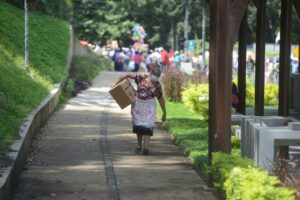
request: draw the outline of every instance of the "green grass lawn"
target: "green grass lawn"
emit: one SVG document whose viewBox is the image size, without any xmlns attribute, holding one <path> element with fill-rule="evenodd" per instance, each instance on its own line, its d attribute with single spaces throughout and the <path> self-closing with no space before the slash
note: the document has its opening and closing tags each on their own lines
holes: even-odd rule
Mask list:
<svg viewBox="0 0 300 200">
<path fill-rule="evenodd" d="M 30 26 L 29 35 L 30 41 L 29 45 L 30 73 L 24 70 L 24 19 L 24 12 L 6 3 L 0 2 L 0 95 L 0 158 L 3 157 L 5 151 L 8 146 L 16 137 L 23 119 L 48 95 L 50 90 L 53 88 L 53 84 L 59 82 L 67 77 L 67 71 L 66 67 L 67 55 L 70 40 L 68 23 L 55 18 L 35 13 L 31 13 L 29 19 Z"/>
<path fill-rule="evenodd" d="M 192 112 L 181 103 L 177 103 L 166 101 L 167 119 L 164 125 L 168 130 L 171 134 L 175 142 L 192 161 L 194 165 L 201 173 L 203 175 L 207 178 L 208 154 L 208 124 L 206 121 L 200 120 L 200 115 L 196 114 Z M 160 117 L 161 115 L 161 109 L 158 110 Z"/>
</svg>

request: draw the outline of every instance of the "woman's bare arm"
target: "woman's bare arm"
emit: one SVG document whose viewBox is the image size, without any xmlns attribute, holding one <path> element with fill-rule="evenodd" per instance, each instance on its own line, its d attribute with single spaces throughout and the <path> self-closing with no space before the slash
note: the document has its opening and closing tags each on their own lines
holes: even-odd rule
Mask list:
<svg viewBox="0 0 300 200">
<path fill-rule="evenodd" d="M 161 120 L 164 122 L 166 119 L 166 114 L 165 101 L 162 95 L 158 100 L 160 105 L 163 112 L 163 114 Z"/>
<path fill-rule="evenodd" d="M 114 86 L 126 79 L 126 78 L 135 79 L 135 76 L 137 75 L 133 74 L 127 74 L 125 75 L 120 77 L 117 82 L 112 85 Z"/>
</svg>

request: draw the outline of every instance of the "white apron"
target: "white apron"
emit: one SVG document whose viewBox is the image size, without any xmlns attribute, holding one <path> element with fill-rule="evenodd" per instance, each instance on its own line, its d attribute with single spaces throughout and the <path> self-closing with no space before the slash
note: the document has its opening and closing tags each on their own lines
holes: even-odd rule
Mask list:
<svg viewBox="0 0 300 200">
<path fill-rule="evenodd" d="M 156 102 L 155 98 L 150 99 L 146 100 L 139 99 L 138 97 L 135 97 L 135 100 L 132 105 L 131 110 L 132 118 L 134 127 L 135 126 L 142 126 L 148 128 L 154 127 L 154 125 L 156 118 Z"/>
</svg>

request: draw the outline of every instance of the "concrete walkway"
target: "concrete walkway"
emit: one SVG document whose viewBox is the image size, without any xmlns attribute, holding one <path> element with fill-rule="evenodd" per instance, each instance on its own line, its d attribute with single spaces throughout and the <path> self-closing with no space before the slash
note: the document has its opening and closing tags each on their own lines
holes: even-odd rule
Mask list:
<svg viewBox="0 0 300 200">
<path fill-rule="evenodd" d="M 45 126 L 36 137 L 33 149 L 21 178 L 21 183 L 14 199 L 19 200 L 46 200 L 50 199 L 61 200 L 149 200 L 193 200 L 200 199 L 207 200 L 216 199 L 211 193 L 205 190 L 206 184 L 198 175 L 180 151 L 172 142 L 168 133 L 157 124 L 150 146 L 150 153 L 147 157 L 133 152 L 136 146 L 136 136 L 131 133 L 131 123 L 130 106 L 122 111 L 108 93 L 110 86 L 122 74 L 114 72 L 103 72 L 95 79 L 92 87 L 70 100 L 64 108 L 54 114 Z"/>
</svg>

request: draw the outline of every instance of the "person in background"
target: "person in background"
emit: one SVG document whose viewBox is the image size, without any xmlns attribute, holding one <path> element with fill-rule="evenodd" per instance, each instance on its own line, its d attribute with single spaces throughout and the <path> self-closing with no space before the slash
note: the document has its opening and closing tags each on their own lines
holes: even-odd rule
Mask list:
<svg viewBox="0 0 300 200">
<path fill-rule="evenodd" d="M 153 136 L 154 125 L 156 118 L 156 97 L 163 112 L 162 119 L 160 120 L 165 121 L 166 119 L 166 112 L 165 103 L 160 82 L 159 81 L 161 71 L 158 65 L 154 65 L 148 68 L 150 70 L 149 74 L 143 74 L 139 73 L 135 74 L 128 74 L 119 78 L 115 85 L 127 78 L 134 79 L 137 86 L 137 91 L 135 99 L 132 105 L 131 110 L 133 126 L 133 131 L 137 136 L 137 141 L 138 145 L 134 152 L 138 153 L 143 153 L 144 155 L 148 155 L 149 151 L 150 137 Z"/>
<path fill-rule="evenodd" d="M 168 54 L 169 63 L 169 67 L 173 67 L 171 68 L 175 67 L 174 60 L 174 56 L 175 52 L 172 50 L 170 50 Z"/>
<path fill-rule="evenodd" d="M 117 51 L 116 49 L 114 56 L 113 55 L 114 65 L 114 70 L 117 71 L 121 71 L 125 70 L 123 68 L 122 52 L 121 54 L 122 50 L 118 49 Z"/>
<path fill-rule="evenodd" d="M 146 56 L 146 63 L 147 69 L 153 62 L 153 57 L 152 59 L 153 55 L 152 52 L 153 54 L 153 50 L 150 50 Z"/>
<path fill-rule="evenodd" d="M 136 72 L 139 70 L 139 67 L 142 60 L 142 56 L 140 52 L 138 51 L 136 51 L 133 57 L 133 61 L 135 62 L 135 67 L 133 71 Z"/>
<path fill-rule="evenodd" d="M 231 104 L 232 102 L 232 107 L 237 111 L 239 107 L 239 104 L 238 91 L 236 84 L 233 82 L 232 83 L 232 99 Z"/>
<path fill-rule="evenodd" d="M 180 51 L 175 51 L 174 57 L 174 61 L 175 65 L 178 70 L 180 69 L 181 60 L 181 56 L 179 52 Z"/>
<path fill-rule="evenodd" d="M 168 51 L 167 51 L 161 47 L 160 49 L 161 55 L 162 69 L 163 73 L 165 69 L 169 67 L 170 63 L 168 53 Z"/>
</svg>

